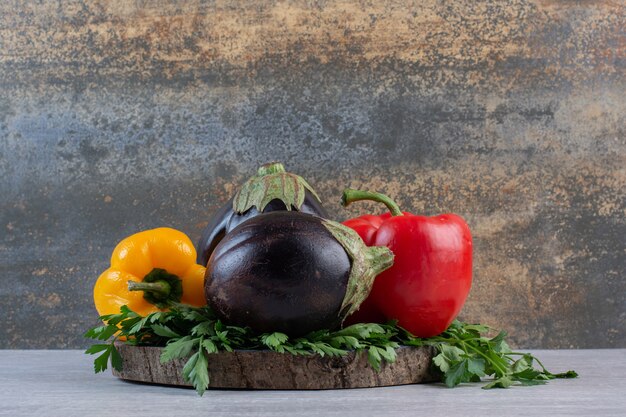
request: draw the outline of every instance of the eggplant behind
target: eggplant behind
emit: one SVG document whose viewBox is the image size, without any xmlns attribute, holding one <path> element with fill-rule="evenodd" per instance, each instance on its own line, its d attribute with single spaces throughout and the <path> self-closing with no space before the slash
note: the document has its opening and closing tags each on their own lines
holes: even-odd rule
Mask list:
<svg viewBox="0 0 626 417">
<path fill-rule="evenodd" d="M 245 221 L 261 214 L 276 211 L 297 211 L 325 218 L 327 214 L 314 190 L 301 176 L 286 172 L 282 164 L 275 162 L 261 166 L 256 175 L 249 179 L 229 201 L 216 212 L 203 231 L 197 245 L 197 263 L 206 266 L 209 258 L 214 249 L 224 236 Z"/>
<path fill-rule="evenodd" d="M 260 213 L 255 206 L 242 213 L 238 213 L 233 208 L 234 197 L 218 210 L 204 229 L 197 245 L 197 263 L 201 265 L 206 266 L 210 256 L 217 245 L 225 235 L 229 233 L 240 224 L 247 220 L 262 214 L 277 211 L 287 211 L 286 205 L 282 200 L 278 199 L 271 200 Z M 327 213 L 317 198 L 307 190 L 302 205 L 298 208 L 292 206 L 290 210 L 297 210 L 303 213 L 309 214 L 323 218 L 327 218 Z"/>
</svg>

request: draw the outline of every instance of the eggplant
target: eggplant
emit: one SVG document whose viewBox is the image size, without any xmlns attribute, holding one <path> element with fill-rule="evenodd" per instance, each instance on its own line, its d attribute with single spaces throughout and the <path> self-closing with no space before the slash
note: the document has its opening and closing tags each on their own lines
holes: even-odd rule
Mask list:
<svg viewBox="0 0 626 417">
<path fill-rule="evenodd" d="M 393 264 L 393 254 L 387 247 L 367 247 L 356 232 L 336 222 L 300 212 L 276 211 L 257 216 L 242 223 L 225 236 L 215 248 L 209 260 L 205 277 L 205 293 L 208 304 L 224 322 L 232 325 L 247 326 L 257 333 L 282 332 L 292 336 L 303 335 L 315 330 L 336 328 L 342 323 L 344 318 L 356 310 L 370 292 L 375 277 Z"/>
<path fill-rule="evenodd" d="M 203 231 L 197 245 L 197 263 L 206 266 L 210 255 L 223 237 L 241 223 L 260 214 L 276 211 L 289 211 L 294 210 L 324 218 L 328 216 L 318 196 L 311 186 L 300 176 L 286 172 L 284 166 L 276 161 L 261 166 L 256 175 L 249 179 L 240 189 L 211 219 Z"/>
</svg>

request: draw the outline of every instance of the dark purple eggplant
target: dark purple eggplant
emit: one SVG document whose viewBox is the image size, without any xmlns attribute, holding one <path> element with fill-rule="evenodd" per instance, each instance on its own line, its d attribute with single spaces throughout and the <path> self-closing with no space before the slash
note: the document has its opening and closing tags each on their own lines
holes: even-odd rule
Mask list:
<svg viewBox="0 0 626 417">
<path fill-rule="evenodd" d="M 279 163 L 269 163 L 260 167 L 256 175 L 248 180 L 231 200 L 218 210 L 203 231 L 197 246 L 197 264 L 206 265 L 211 254 L 222 238 L 241 223 L 260 214 L 276 211 L 288 211 L 293 210 L 325 218 L 327 214 L 314 190 L 302 177 L 286 172 L 283 165 Z"/>
<path fill-rule="evenodd" d="M 205 277 L 205 292 L 208 304 L 225 323 L 249 327 L 258 333 L 279 331 L 295 337 L 320 329 L 331 329 L 340 325 L 345 317 L 355 311 L 370 292 L 375 277 L 393 264 L 393 254 L 387 247 L 367 247 L 354 231 L 338 223 L 299 212 L 276 211 L 258 216 L 243 222 L 223 238 L 211 255 Z"/>
</svg>

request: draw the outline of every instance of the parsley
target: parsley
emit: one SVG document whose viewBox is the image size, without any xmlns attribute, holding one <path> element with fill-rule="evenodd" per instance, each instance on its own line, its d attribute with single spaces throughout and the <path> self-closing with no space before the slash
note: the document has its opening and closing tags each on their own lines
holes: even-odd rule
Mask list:
<svg viewBox="0 0 626 417">
<path fill-rule="evenodd" d="M 550 373 L 537 358 L 530 354 L 512 351 L 505 341 L 506 333 L 502 332 L 491 338 L 484 335 L 495 332 L 490 327 L 478 324 L 468 324 L 456 321 L 441 335 L 427 339 L 417 338 L 392 322 L 386 324 L 360 323 L 336 331 L 320 330 L 298 338 L 291 338 L 284 333 L 276 332 L 256 335 L 247 328 L 226 325 L 220 321 L 208 307 L 197 308 L 179 304 L 170 311 L 153 313 L 143 317 L 123 305 L 119 314 L 100 316 L 105 325 L 95 327 L 85 332 L 85 337 L 106 342 L 92 345 L 85 353 L 94 355 L 99 354 L 94 361 L 94 369 L 96 373 L 106 370 L 109 362 L 114 369 L 122 370 L 122 359 L 114 345 L 118 339 L 132 345 L 164 346 L 160 361 L 164 363 L 179 358 L 187 359 L 182 376 L 202 395 L 209 386 L 208 362 L 212 353 L 237 349 L 267 349 L 282 353 L 298 355 L 343 356 L 353 351 L 359 354 L 366 354 L 369 364 L 378 371 L 384 362 L 395 362 L 397 348 L 401 346 L 432 346 L 438 351 L 433 360 L 433 366 L 441 372 L 443 382 L 450 388 L 466 382 L 479 382 L 490 375 L 494 379 L 482 388 L 507 388 L 514 385 L 526 386 L 544 384 L 549 380 L 557 378 L 574 378 L 578 376 L 574 370 L 558 374 Z"/>
<path fill-rule="evenodd" d="M 484 386 L 483 389 L 498 388 L 507 388 L 513 385 L 537 385 L 544 384 L 549 380 L 557 378 L 575 378 L 579 375 L 574 371 L 570 371 L 560 374 L 554 374 L 547 370 L 539 360 L 529 353 L 513 352 L 505 341 L 506 332 L 502 331 L 490 339 L 482 334 L 494 331 L 489 326 L 466 324 L 455 320 L 445 332 L 438 336 L 426 339 L 418 339 L 404 331 L 404 344 L 414 346 L 435 346 L 439 353 L 433 359 L 434 365 L 442 372 L 444 383 L 449 387 L 453 387 L 465 382 L 480 382 L 484 376 L 493 376 L 494 380 Z M 536 369 L 535 362 L 539 365 L 540 369 Z"/>
</svg>

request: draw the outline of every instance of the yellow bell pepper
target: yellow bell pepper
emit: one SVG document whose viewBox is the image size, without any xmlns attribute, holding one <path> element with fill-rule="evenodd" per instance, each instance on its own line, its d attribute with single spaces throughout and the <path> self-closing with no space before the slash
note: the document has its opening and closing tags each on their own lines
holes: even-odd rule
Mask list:
<svg viewBox="0 0 626 417">
<path fill-rule="evenodd" d="M 169 302 L 178 302 L 195 306 L 205 306 L 204 281 L 205 267 L 195 263 L 196 251 L 190 239 L 182 232 L 169 228 L 158 228 L 138 233 L 124 239 L 114 249 L 111 259 L 111 266 L 100 275 L 94 287 L 94 302 L 99 315 L 118 314 L 121 306 L 126 305 L 132 310 L 143 316 L 153 312 L 167 310 Z"/>
</svg>

